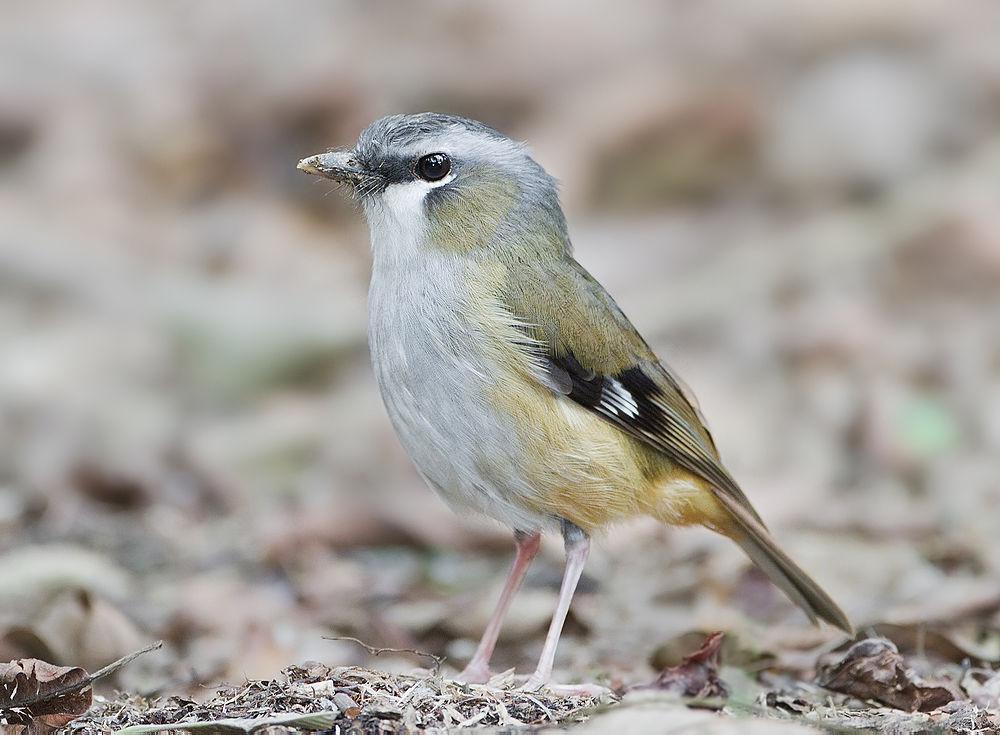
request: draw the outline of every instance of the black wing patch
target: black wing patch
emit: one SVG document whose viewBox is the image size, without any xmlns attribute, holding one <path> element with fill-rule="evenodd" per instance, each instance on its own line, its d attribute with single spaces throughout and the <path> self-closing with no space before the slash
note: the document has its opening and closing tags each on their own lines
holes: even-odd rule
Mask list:
<svg viewBox="0 0 1000 735">
<path fill-rule="evenodd" d="M 716 459 L 710 437 L 702 438 L 670 404 L 669 397 L 659 385 L 637 365 L 613 376 L 601 375 L 582 366 L 573 354 L 558 357 L 548 356 L 546 366 L 551 386 L 578 404 L 594 412 L 635 438 L 660 451 L 675 463 L 741 500 L 755 517 L 760 520 L 740 488 Z"/>
<path fill-rule="evenodd" d="M 615 376 L 604 376 L 583 367 L 572 354 L 559 358 L 548 357 L 550 376 L 561 392 L 578 404 L 609 417 L 621 416 L 637 428 L 641 427 L 654 432 L 657 427 L 655 420 L 659 412 L 653 400 L 660 392 L 658 387 L 636 366 Z"/>
</svg>

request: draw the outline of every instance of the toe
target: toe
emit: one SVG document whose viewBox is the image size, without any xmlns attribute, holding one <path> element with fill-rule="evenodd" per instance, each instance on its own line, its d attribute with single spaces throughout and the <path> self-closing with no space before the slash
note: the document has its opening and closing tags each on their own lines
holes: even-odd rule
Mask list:
<svg viewBox="0 0 1000 735">
<path fill-rule="evenodd" d="M 587 684 L 567 685 L 549 684 L 545 688 L 553 694 L 560 697 L 578 697 L 599 698 L 612 695 L 612 691 L 605 687 L 594 684 Z"/>
<path fill-rule="evenodd" d="M 531 676 L 518 690 L 526 692 L 535 692 L 544 691 L 559 697 L 586 697 L 601 698 L 612 694 L 611 690 L 600 685 L 587 683 L 570 685 L 556 684 L 536 675 Z"/>
<path fill-rule="evenodd" d="M 473 684 L 483 684 L 489 682 L 493 675 L 493 673 L 488 666 L 471 664 L 453 678 L 454 680 L 462 683 Z"/>
</svg>

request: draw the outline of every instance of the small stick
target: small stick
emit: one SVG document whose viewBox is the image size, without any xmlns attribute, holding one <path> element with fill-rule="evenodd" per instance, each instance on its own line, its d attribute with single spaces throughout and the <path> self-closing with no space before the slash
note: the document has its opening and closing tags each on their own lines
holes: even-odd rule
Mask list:
<svg viewBox="0 0 1000 735">
<path fill-rule="evenodd" d="M 407 648 L 380 648 L 374 647 L 356 638 L 348 636 L 324 636 L 323 639 L 334 641 L 347 641 L 352 642 L 362 647 L 370 654 L 376 656 L 386 653 L 407 653 L 422 657 L 428 658 L 434 661 L 434 666 L 432 670 L 432 675 L 436 676 L 440 673 L 440 669 L 446 659 L 433 654 L 415 649 Z"/>
</svg>

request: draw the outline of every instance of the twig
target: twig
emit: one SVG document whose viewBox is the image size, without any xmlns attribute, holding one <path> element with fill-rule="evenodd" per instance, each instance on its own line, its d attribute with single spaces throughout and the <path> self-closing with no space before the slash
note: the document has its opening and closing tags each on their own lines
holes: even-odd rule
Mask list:
<svg viewBox="0 0 1000 735">
<path fill-rule="evenodd" d="M 93 684 L 93 682 L 111 674 L 140 656 L 163 647 L 163 641 L 158 641 L 142 649 L 125 656 L 89 675 L 77 683 L 69 684 L 54 690 L 47 691 L 43 694 L 37 694 L 27 699 L 13 703 L 14 707 L 19 709 L 28 707 L 82 690 Z"/>
<path fill-rule="evenodd" d="M 362 647 L 371 655 L 377 656 L 387 653 L 406 653 L 431 659 L 435 663 L 432 672 L 432 676 L 437 676 L 440 672 L 441 667 L 446 659 L 431 653 L 409 648 L 380 648 L 374 647 L 356 638 L 348 636 L 324 636 L 323 639 L 334 641 L 347 641 L 352 642 Z"/>
</svg>

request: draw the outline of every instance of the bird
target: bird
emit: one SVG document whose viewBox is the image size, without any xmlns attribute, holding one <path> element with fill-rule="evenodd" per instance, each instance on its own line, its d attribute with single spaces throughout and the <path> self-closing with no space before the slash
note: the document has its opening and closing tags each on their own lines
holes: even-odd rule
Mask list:
<svg viewBox="0 0 1000 735">
<path fill-rule="evenodd" d="M 457 680 L 484 684 L 491 676 L 489 665 L 506 614 L 545 533 L 560 531 L 567 559 L 558 599 L 536 669 L 522 685 L 527 692 L 560 687 L 551 681 L 557 645 L 595 533 L 616 522 L 643 515 L 672 526 L 701 525 L 734 541 L 779 589 L 815 623 L 821 619 L 850 634 L 853 626 L 838 605 L 780 548 L 742 489 L 724 465 L 694 396 L 674 370 L 660 360 L 601 284 L 575 259 L 555 180 L 533 157 L 527 146 L 478 121 L 454 115 L 428 112 L 390 115 L 370 123 L 353 147 L 333 149 L 300 160 L 298 169 L 340 184 L 359 202 L 371 234 L 372 268 L 368 301 L 368 340 L 375 379 L 396 435 L 426 482 L 456 511 L 480 513 L 512 529 L 516 554 L 494 612 L 473 655 Z"/>
</svg>

